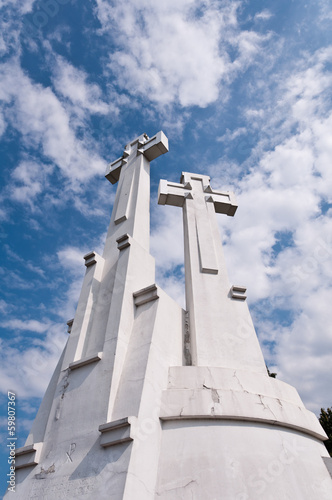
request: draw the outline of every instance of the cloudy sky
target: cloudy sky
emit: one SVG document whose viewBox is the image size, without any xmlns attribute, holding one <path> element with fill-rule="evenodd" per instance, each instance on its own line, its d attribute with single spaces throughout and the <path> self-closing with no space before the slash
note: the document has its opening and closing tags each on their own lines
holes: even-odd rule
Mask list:
<svg viewBox="0 0 332 500">
<path fill-rule="evenodd" d="M 3 60 L 0 65 L 1 231 L 1 288 L 0 391 L 2 442 L 7 438 L 5 423 L 8 389 L 18 393 L 18 434 L 22 445 L 66 339 L 66 321 L 73 317 L 84 271 L 83 255 L 94 248 L 101 253 L 116 189 L 103 177 L 107 163 L 121 156 L 125 143 L 144 132 L 151 136 L 162 129 L 169 138 L 170 152 L 152 163 L 151 215 L 152 253 L 156 258 L 158 283 L 177 300 L 183 303 L 183 262 L 182 219 L 178 208 L 157 206 L 157 190 L 160 177 L 178 183 L 182 170 L 210 175 L 213 188 L 234 189 L 240 206 L 234 218 L 218 216 L 232 283 L 247 285 L 249 304 L 268 366 L 284 381 L 296 386 L 308 408 L 318 413 L 321 407 L 332 406 L 332 197 L 332 116 L 331 112 L 332 14 L 328 0 L 289 1 L 171 0 L 160 2 L 153 0 L 89 0 L 0 0 L 1 18 L 0 52 Z M 5 453 L 2 454 L 2 471 L 6 471 Z"/>
</svg>

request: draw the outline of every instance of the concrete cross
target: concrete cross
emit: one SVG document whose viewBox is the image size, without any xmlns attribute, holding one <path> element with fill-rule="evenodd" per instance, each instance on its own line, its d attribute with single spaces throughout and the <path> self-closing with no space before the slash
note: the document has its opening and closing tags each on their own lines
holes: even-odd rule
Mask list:
<svg viewBox="0 0 332 500">
<path fill-rule="evenodd" d="M 215 191 L 211 188 L 209 176 L 190 173 L 182 173 L 181 184 L 160 180 L 158 203 L 183 207 L 185 264 L 186 307 L 189 314 L 189 328 L 190 346 L 186 346 L 185 363 L 204 366 L 226 366 L 228 362 L 234 362 L 225 349 L 225 335 L 221 336 L 220 325 L 227 325 L 230 331 L 237 328 L 232 300 L 230 293 L 231 288 L 228 279 L 217 221 L 215 213 L 222 213 L 230 216 L 234 215 L 237 208 L 234 196 L 231 192 Z"/>
<path fill-rule="evenodd" d="M 118 183 L 113 209 L 103 256 L 110 262 L 110 252 L 114 252 L 114 259 L 118 259 L 118 248 L 116 243 L 119 238 L 122 242 L 126 238 L 132 238 L 142 247 L 149 251 L 150 231 L 150 162 L 168 151 L 168 140 L 163 132 L 159 131 L 156 135 L 150 138 L 144 133 L 126 145 L 122 156 L 108 165 L 105 177 L 113 184 Z"/>
<path fill-rule="evenodd" d="M 191 244 L 196 246 L 198 243 L 198 248 L 200 260 L 200 271 L 205 273 L 218 274 L 218 264 L 216 252 L 216 246 L 214 241 L 216 237 L 220 239 L 219 235 L 212 231 L 211 222 L 211 217 L 214 217 L 214 212 L 225 214 L 232 217 L 235 214 L 237 207 L 233 193 L 215 191 L 211 188 L 209 176 L 189 173 L 182 173 L 181 183 L 174 183 L 161 180 L 159 186 L 158 203 L 163 205 L 167 204 L 184 208 L 184 225 L 185 234 L 191 233 L 196 233 L 192 239 Z M 192 231 L 188 230 L 190 225 L 193 225 Z"/>
<path fill-rule="evenodd" d="M 149 162 L 168 151 L 168 140 L 164 133 L 161 131 L 151 138 L 143 134 L 127 144 L 121 157 L 108 165 L 107 171 L 105 177 L 113 184 L 119 181 L 118 193 L 118 201 L 115 214 L 114 223 L 118 224 L 128 219 L 128 213 L 133 194 L 135 168 L 139 166 L 140 162 L 136 161 L 138 156 L 143 155 Z"/>
</svg>

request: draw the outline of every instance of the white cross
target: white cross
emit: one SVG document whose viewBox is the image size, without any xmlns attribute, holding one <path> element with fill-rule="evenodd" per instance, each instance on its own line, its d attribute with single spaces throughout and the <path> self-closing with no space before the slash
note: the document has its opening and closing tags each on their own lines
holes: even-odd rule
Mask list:
<svg viewBox="0 0 332 500">
<path fill-rule="evenodd" d="M 229 296 L 230 286 L 228 280 L 220 236 L 215 213 L 222 213 L 230 216 L 234 215 L 237 207 L 233 193 L 221 191 L 215 191 L 211 188 L 209 176 L 183 172 L 180 184 L 160 180 L 158 203 L 183 207 L 184 233 L 185 267 L 186 307 L 189 314 L 190 346 L 190 353 L 193 365 L 218 366 L 224 366 L 226 354 L 224 348 L 224 341 L 221 335 L 221 329 L 227 328 L 226 324 L 233 315 L 227 312 L 232 305 Z"/>
<path fill-rule="evenodd" d="M 174 183 L 163 180 L 160 181 L 158 197 L 158 203 L 163 205 L 167 204 L 184 208 L 184 225 L 185 234 L 188 234 L 189 225 L 194 222 L 196 236 L 191 243 L 198 246 L 200 265 L 200 271 L 205 273 L 218 274 L 218 262 L 214 240 L 218 235 L 214 234 L 211 227 L 211 217 L 214 217 L 214 212 L 225 214 L 232 217 L 235 214 L 237 207 L 234 194 L 230 192 L 217 191 L 213 191 L 210 185 L 210 176 L 182 172 L 181 183 Z"/>
<path fill-rule="evenodd" d="M 168 151 L 168 140 L 164 133 L 161 131 L 151 138 L 143 134 L 127 144 L 121 157 L 108 165 L 105 177 L 114 185 L 119 180 L 119 186 L 117 192 L 117 198 L 115 215 L 114 220 L 114 224 L 119 224 L 128 219 L 130 204 L 135 194 L 134 189 L 135 184 L 134 179 L 135 175 L 135 171 L 141 163 L 136 161 L 138 156 L 143 155 L 149 162 Z"/>
</svg>

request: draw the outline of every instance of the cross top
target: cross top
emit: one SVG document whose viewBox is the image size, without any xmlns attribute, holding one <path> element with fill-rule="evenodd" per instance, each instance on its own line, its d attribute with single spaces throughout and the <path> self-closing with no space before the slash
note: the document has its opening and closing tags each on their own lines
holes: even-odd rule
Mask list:
<svg viewBox="0 0 332 500">
<path fill-rule="evenodd" d="M 158 197 L 158 203 L 164 205 L 170 205 L 183 207 L 184 215 L 185 244 L 189 245 L 191 254 L 197 250 L 200 272 L 208 274 L 218 274 L 220 266 L 218 262 L 218 258 L 216 249 L 218 245 L 216 238 L 218 238 L 218 232 L 213 229 L 214 226 L 215 212 L 232 216 L 236 213 L 237 206 L 233 192 L 223 191 L 214 191 L 210 184 L 210 176 L 183 172 L 181 178 L 181 183 L 174 183 L 163 180 L 160 181 Z"/>
<path fill-rule="evenodd" d="M 228 191 L 214 191 L 210 184 L 210 177 L 207 175 L 196 174 L 185 172 L 183 172 L 181 176 L 181 183 L 174 183 L 163 180 L 160 181 L 158 197 L 158 203 L 164 205 L 171 205 L 183 207 L 186 199 L 195 199 L 197 203 L 199 199 L 206 202 L 213 202 L 215 211 L 233 217 L 237 209 L 237 206 L 234 194 Z"/>
<path fill-rule="evenodd" d="M 151 138 L 146 134 L 142 134 L 131 141 L 125 147 L 122 156 L 108 165 L 105 177 L 113 184 L 117 183 L 117 189 L 111 219 L 108 239 L 110 248 L 114 245 L 117 239 L 125 235 L 129 235 L 133 238 L 144 248 L 149 249 L 149 238 L 150 234 L 149 230 L 150 190 L 150 162 L 168 151 L 168 139 L 162 131 L 160 131 Z"/>
<path fill-rule="evenodd" d="M 168 140 L 164 133 L 161 131 L 151 138 L 145 133 L 137 137 L 126 145 L 122 156 L 108 165 L 105 177 L 114 185 L 119 180 L 121 169 L 129 163 L 133 159 L 140 155 L 144 155 L 147 160 L 151 161 L 164 153 L 168 152 Z"/>
</svg>

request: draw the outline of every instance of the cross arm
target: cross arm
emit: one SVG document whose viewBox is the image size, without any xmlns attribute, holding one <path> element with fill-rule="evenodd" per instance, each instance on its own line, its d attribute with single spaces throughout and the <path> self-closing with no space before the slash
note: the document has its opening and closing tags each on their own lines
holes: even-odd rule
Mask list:
<svg viewBox="0 0 332 500">
<path fill-rule="evenodd" d="M 126 164 L 128 160 L 127 159 L 124 155 L 123 156 L 119 158 L 113 162 L 108 165 L 107 168 L 105 176 L 112 184 L 115 184 L 119 179 L 120 174 L 122 166 Z"/>
<path fill-rule="evenodd" d="M 213 192 L 206 197 L 206 201 L 214 202 L 214 207 L 216 212 L 221 214 L 225 214 L 228 216 L 234 216 L 235 213 L 238 207 L 234 193 L 226 191 L 224 192 Z"/>
<path fill-rule="evenodd" d="M 168 152 L 168 139 L 162 130 L 157 133 L 157 134 L 142 144 L 138 144 L 138 151 L 137 149 L 138 154 L 142 154 L 150 161 L 151 161 L 163 154 Z"/>
<path fill-rule="evenodd" d="M 184 184 L 178 183 L 169 182 L 165 180 L 160 180 L 158 192 L 158 204 L 163 205 L 170 205 L 174 206 L 183 207 L 185 199 L 192 198 L 192 194 L 190 193 L 191 187 L 189 183 Z"/>
</svg>

